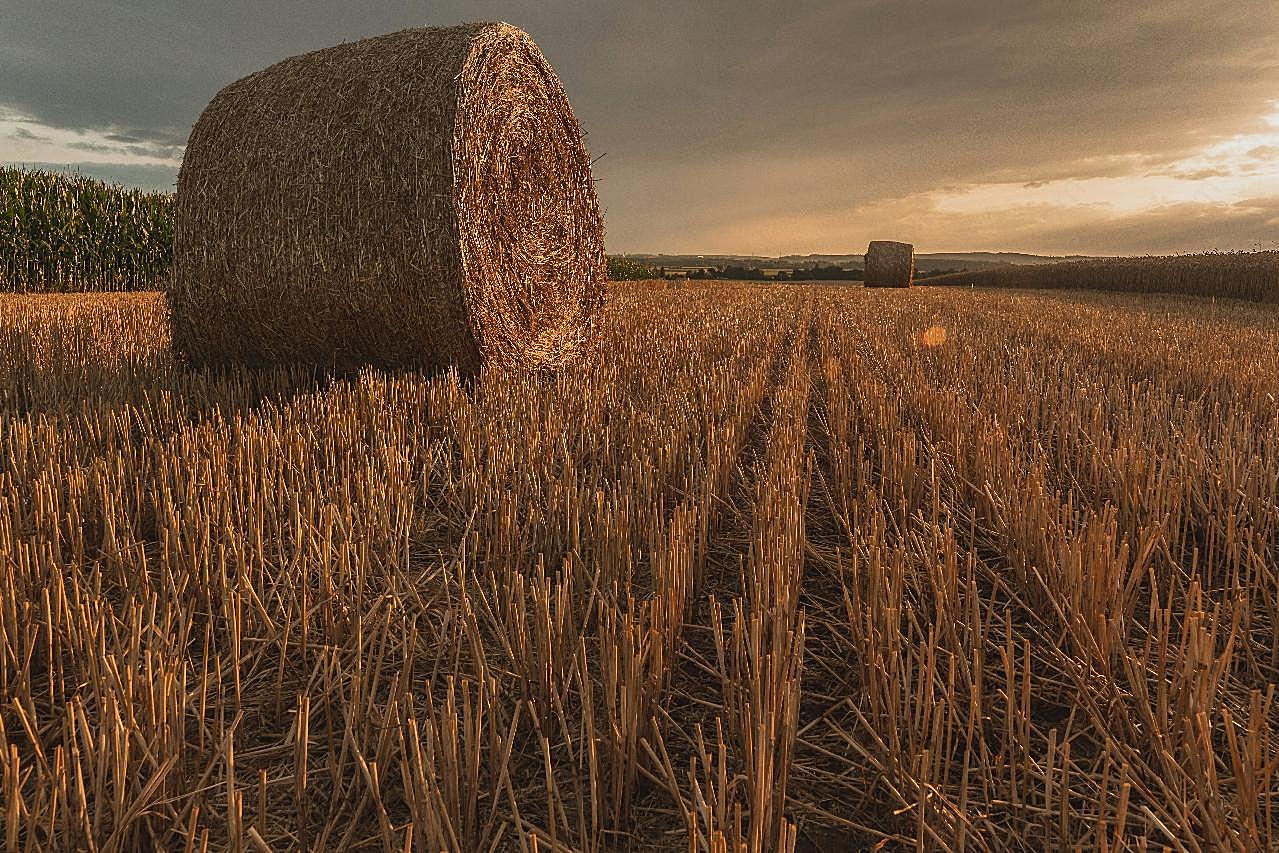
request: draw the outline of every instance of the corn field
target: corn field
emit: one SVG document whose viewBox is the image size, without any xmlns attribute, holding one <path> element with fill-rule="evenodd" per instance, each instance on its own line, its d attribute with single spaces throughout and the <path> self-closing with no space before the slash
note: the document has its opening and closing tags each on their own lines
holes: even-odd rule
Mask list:
<svg viewBox="0 0 1279 853">
<path fill-rule="evenodd" d="M 86 178 L 0 166 L 0 292 L 116 291 L 153 290 L 163 286 L 169 274 L 172 254 L 172 195 L 127 189 Z"/>
<path fill-rule="evenodd" d="M 599 349 L 558 377 L 485 374 L 474 380 L 372 372 L 320 380 L 293 370 L 192 372 L 172 362 L 163 299 L 153 294 L 5 297 L 0 300 L 0 829 L 6 850 L 187 851 L 387 850 L 446 851 L 1261 851 L 1279 849 L 1279 314 L 1271 306 L 1120 296 L 787 286 L 661 287 L 624 285 L 606 312 Z"/>
<path fill-rule="evenodd" d="M 1039 265 L 1008 265 L 980 271 L 959 273 L 929 278 L 929 285 L 1100 290 L 1135 293 L 1161 293 L 1244 299 L 1258 302 L 1279 303 L 1279 251 L 1213 252 L 1189 255 L 1104 258 Z"/>
</svg>

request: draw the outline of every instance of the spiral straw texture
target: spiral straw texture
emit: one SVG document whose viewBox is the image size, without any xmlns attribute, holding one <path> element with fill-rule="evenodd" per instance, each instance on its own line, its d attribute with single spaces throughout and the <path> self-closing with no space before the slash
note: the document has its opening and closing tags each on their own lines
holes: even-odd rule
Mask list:
<svg viewBox="0 0 1279 853">
<path fill-rule="evenodd" d="M 175 351 L 190 364 L 308 363 L 342 370 L 367 363 L 390 367 L 456 368 L 469 375 L 488 362 L 515 368 L 559 367 L 571 360 L 592 333 L 594 315 L 605 298 L 606 272 L 602 221 L 579 125 L 556 75 L 528 34 L 506 23 L 406 30 L 292 57 L 229 85 L 214 98 L 193 128 L 179 177 L 175 216 L 174 279 L 168 293 Z"/>
</svg>

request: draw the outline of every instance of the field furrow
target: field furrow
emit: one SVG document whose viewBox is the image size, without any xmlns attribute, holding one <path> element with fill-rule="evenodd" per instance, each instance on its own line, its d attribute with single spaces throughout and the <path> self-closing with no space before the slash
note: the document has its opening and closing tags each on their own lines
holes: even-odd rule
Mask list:
<svg viewBox="0 0 1279 853">
<path fill-rule="evenodd" d="M 474 380 L 373 371 L 327 378 L 292 369 L 192 371 L 173 363 L 162 300 L 146 295 L 6 297 L 0 306 L 0 834 L 11 849 L 829 850 L 1272 849 L 1279 841 L 1279 638 L 1279 315 L 1269 306 L 1170 298 L 778 285 L 636 286 L 616 293 L 596 347 L 562 374 L 485 373 Z"/>
</svg>

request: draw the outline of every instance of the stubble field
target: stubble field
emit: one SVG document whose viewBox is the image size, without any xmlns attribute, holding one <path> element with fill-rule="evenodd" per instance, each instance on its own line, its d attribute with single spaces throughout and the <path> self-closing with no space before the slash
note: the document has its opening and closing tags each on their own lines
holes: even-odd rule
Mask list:
<svg viewBox="0 0 1279 853">
<path fill-rule="evenodd" d="M 162 296 L 77 295 L 0 298 L 0 833 L 8 850 L 860 850 L 1268 850 L 1279 844 L 1279 308 L 1180 298 L 785 285 L 663 288 L 644 284 L 621 288 L 606 313 L 600 346 L 564 376 L 484 375 L 473 383 L 373 372 L 322 381 L 290 370 L 201 373 L 173 365 Z"/>
</svg>

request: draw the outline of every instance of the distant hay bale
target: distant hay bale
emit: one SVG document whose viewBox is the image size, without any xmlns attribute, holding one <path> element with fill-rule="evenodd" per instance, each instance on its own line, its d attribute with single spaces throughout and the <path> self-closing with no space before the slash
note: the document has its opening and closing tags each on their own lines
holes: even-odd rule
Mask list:
<svg viewBox="0 0 1279 853">
<path fill-rule="evenodd" d="M 173 278 L 168 294 L 175 352 L 191 365 L 299 362 L 340 369 L 366 364 L 394 367 L 457 368 L 466 375 L 488 362 L 528 369 L 563 365 L 589 337 L 607 282 L 601 215 L 580 128 L 558 78 L 529 35 L 506 23 L 406 30 L 288 58 L 219 91 L 192 130 L 177 183 Z"/>
<path fill-rule="evenodd" d="M 890 241 L 870 241 L 865 258 L 865 287 L 910 287 L 913 280 L 914 268 L 914 250 L 912 244 Z"/>
</svg>

